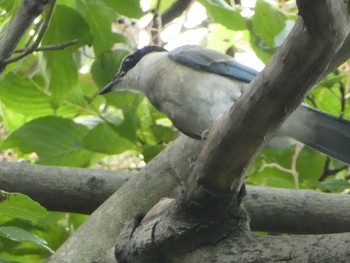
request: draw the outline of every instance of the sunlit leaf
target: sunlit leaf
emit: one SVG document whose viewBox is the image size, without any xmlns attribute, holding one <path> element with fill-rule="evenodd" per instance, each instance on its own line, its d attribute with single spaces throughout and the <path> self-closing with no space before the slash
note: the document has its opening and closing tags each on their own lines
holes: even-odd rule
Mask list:
<svg viewBox="0 0 350 263">
<path fill-rule="evenodd" d="M 31 79 L 21 76 L 15 75 L 12 73 L 8 73 L 0 82 L 0 100 L 5 104 L 7 108 L 15 112 L 20 113 L 24 115 L 34 117 L 38 117 L 52 114 L 53 110 L 51 107 L 49 100 L 49 96 L 39 89 L 36 85 Z"/>
<path fill-rule="evenodd" d="M 34 234 L 23 229 L 17 227 L 11 226 L 3 226 L 1 227 L 0 228 L 0 236 L 7 238 L 11 240 L 19 242 L 28 241 L 33 242 L 44 248 L 51 253 L 55 253 L 54 252 L 51 248 L 49 248 L 46 241 Z"/>
<path fill-rule="evenodd" d="M 247 27 L 245 18 L 242 17 L 238 12 L 226 5 L 219 5 L 218 3 L 214 3 L 214 1 L 208 0 L 199 0 L 200 3 L 207 9 L 208 13 L 212 16 L 214 20 L 229 29 L 236 30 L 243 30 Z"/>
<path fill-rule="evenodd" d="M 125 151 L 135 148 L 134 144 L 122 137 L 105 123 L 101 123 L 91 130 L 89 132 L 85 137 L 83 141 L 83 147 L 89 150 L 107 154 L 119 154 Z"/>
<path fill-rule="evenodd" d="M 45 216 L 47 212 L 45 208 L 27 196 L 19 193 L 7 193 L 7 199 L 0 201 L 0 214 L 6 215 L 15 218 L 19 218 L 29 220 L 34 222 L 40 217 Z"/>
<path fill-rule="evenodd" d="M 292 21 L 287 23 L 286 24 L 287 18 L 283 13 L 278 10 L 265 0 L 257 0 L 256 5 L 255 12 L 249 24 L 249 29 L 251 33 L 251 43 L 254 50 L 258 56 L 263 62 L 267 62 L 280 44 L 281 44 L 291 29 Z"/>
<path fill-rule="evenodd" d="M 102 88 L 105 85 L 111 81 L 118 71 L 120 64 L 123 59 L 129 52 L 126 50 L 117 50 L 113 51 L 107 51 L 103 53 L 98 57 L 96 59 L 93 64 L 91 68 L 91 72 L 94 79 L 97 85 Z"/>
<path fill-rule="evenodd" d="M 339 193 L 344 191 L 345 190 L 350 189 L 350 183 L 348 180 L 336 178 L 329 178 L 329 179 L 324 181 L 319 184 L 319 188 L 323 191 L 328 192 Z"/>
<path fill-rule="evenodd" d="M 58 117 L 49 116 L 33 120 L 34 121 L 29 122 L 13 132 L 4 142 L 2 146 L 3 149 L 14 148 L 18 148 L 23 153 L 36 152 L 39 156 L 39 163 L 72 166 L 86 166 L 88 165 L 93 154 L 82 147 L 82 141 L 84 137 L 88 132 L 88 129 L 84 126 L 76 123 L 71 120 Z"/>
<path fill-rule="evenodd" d="M 43 45 L 56 45 L 77 39 L 79 42 L 63 50 L 52 51 L 50 52 L 45 52 L 44 55 L 47 65 L 47 74 L 49 77 L 49 91 L 53 97 L 53 104 L 58 107 L 59 102 L 62 100 L 78 81 L 78 64 L 73 56 L 73 52 L 83 45 L 90 43 L 92 39 L 89 26 L 81 15 L 75 10 L 69 7 L 61 5 L 57 5 L 49 28 L 43 40 Z"/>
<path fill-rule="evenodd" d="M 129 17 L 137 18 L 141 16 L 142 14 L 140 6 L 140 1 L 138 0 L 127 0 L 129 1 L 121 0 L 103 0 L 107 5 L 111 7 L 117 12 L 122 15 Z"/>
<path fill-rule="evenodd" d="M 145 162 L 147 163 L 148 162 L 151 160 L 162 151 L 165 147 L 164 145 L 144 145 L 143 148 L 142 154 L 143 154 Z"/>
<path fill-rule="evenodd" d="M 117 17 L 116 12 L 111 8 L 101 1 L 88 1 L 76 0 L 77 9 L 85 18 L 90 27 L 91 31 L 93 35 L 92 43 L 94 50 L 96 56 L 100 56 L 100 54 L 111 49 L 114 43 L 122 42 L 126 42 L 126 38 L 118 34 L 112 32 L 111 27 L 112 23 Z M 129 4 L 129 1 L 123 1 L 124 3 Z"/>
</svg>

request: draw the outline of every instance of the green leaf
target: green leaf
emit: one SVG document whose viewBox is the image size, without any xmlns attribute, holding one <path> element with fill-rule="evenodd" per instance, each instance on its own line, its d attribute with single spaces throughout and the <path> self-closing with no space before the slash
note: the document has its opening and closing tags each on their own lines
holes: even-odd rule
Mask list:
<svg viewBox="0 0 350 263">
<path fill-rule="evenodd" d="M 251 44 L 254 50 L 258 56 L 262 61 L 267 62 L 275 51 L 281 44 L 293 26 L 294 22 L 290 21 L 287 24 L 287 17 L 282 13 L 264 0 L 258 0 L 256 3 L 255 13 L 251 20 L 249 24 L 249 29 L 251 33 Z"/>
<path fill-rule="evenodd" d="M 102 88 L 105 85 L 111 81 L 118 71 L 120 64 L 123 59 L 129 52 L 126 50 L 116 50 L 114 51 L 108 51 L 104 52 L 99 56 L 96 59 L 92 65 L 91 70 L 92 75 L 97 85 Z"/>
<path fill-rule="evenodd" d="M 21 77 L 12 73 L 8 73 L 0 82 L 0 100 L 5 104 L 7 108 L 15 112 L 20 113 L 24 115 L 34 117 L 38 117 L 53 114 L 53 110 L 49 102 L 49 96 L 39 89 L 35 83 L 30 79 L 25 77 Z"/>
<path fill-rule="evenodd" d="M 47 213 L 46 209 L 36 202 L 27 196 L 23 194 L 17 193 L 6 193 L 6 197 L 7 196 L 5 200 L 0 201 L 0 214 L 6 215 L 11 217 L 24 219 L 29 220 L 35 222 L 39 218 L 45 216 Z"/>
<path fill-rule="evenodd" d="M 122 15 L 129 17 L 135 18 L 139 18 L 142 14 L 140 6 L 140 0 L 127 0 L 129 1 L 121 0 L 103 0 L 106 4 L 107 5 L 111 7 L 117 12 Z"/>
<path fill-rule="evenodd" d="M 0 227 L 0 236 L 14 241 L 21 242 L 26 241 L 33 242 L 39 245 L 44 248 L 51 253 L 55 253 L 52 249 L 47 246 L 47 242 L 41 238 L 37 236 L 32 233 L 20 228 L 12 226 L 7 226 L 5 227 Z"/>
<path fill-rule="evenodd" d="M 134 149 L 135 145 L 126 139 L 122 137 L 105 123 L 100 123 L 87 134 L 83 141 L 83 147 L 89 150 L 107 154 L 119 154 L 126 151 Z"/>
<path fill-rule="evenodd" d="M 156 8 L 158 13 L 162 13 L 169 9 L 177 0 L 169 0 L 165 1 L 151 0 L 150 3 L 150 8 L 146 11 L 149 11 Z"/>
<path fill-rule="evenodd" d="M 118 109 L 122 109 L 123 114 L 124 118 L 123 122 L 114 129 L 123 137 L 126 138 L 130 141 L 135 142 L 137 141 L 137 131 L 140 127 L 140 118 L 137 114 L 137 110 L 140 105 L 145 99 L 143 94 L 123 92 L 113 92 L 105 96 L 108 103 L 108 105 L 116 107 Z M 114 125 L 116 124 L 112 123 Z"/>
<path fill-rule="evenodd" d="M 82 147 L 82 141 L 88 132 L 88 129 L 84 126 L 76 123 L 71 120 L 52 116 L 32 120 L 13 132 L 4 142 L 2 146 L 3 149 L 18 148 L 23 153 L 27 153 L 36 152 L 40 158 L 39 163 L 44 164 L 58 165 L 75 166 L 88 166 L 93 154 Z"/>
<path fill-rule="evenodd" d="M 57 5 L 51 22 L 48 30 L 43 40 L 43 45 L 58 45 L 72 40 L 79 39 L 78 43 L 63 50 L 57 51 L 45 52 L 44 55 L 47 66 L 47 74 L 49 77 L 49 90 L 53 97 L 53 103 L 57 108 L 59 103 L 68 93 L 78 81 L 78 66 L 73 56 L 73 52 L 77 50 L 79 47 L 89 43 L 92 41 L 91 37 L 90 28 L 82 16 L 75 10 L 67 6 Z"/>
<path fill-rule="evenodd" d="M 21 2 L 19 1 L 9 1 L 3 0 L 1 1 L 0 2 L 0 8 L 4 9 L 5 10 L 11 14 L 15 12 L 20 6 Z"/>
<path fill-rule="evenodd" d="M 329 192 L 337 193 L 342 192 L 345 190 L 350 189 L 350 183 L 348 180 L 336 178 L 331 178 L 329 179 L 324 181 L 320 183 L 320 188 L 322 191 Z"/>
<path fill-rule="evenodd" d="M 291 159 L 294 152 L 294 147 L 290 147 L 285 149 L 277 149 L 265 148 L 262 153 L 258 157 L 254 163 L 250 166 L 249 171 L 249 176 L 246 183 L 257 185 L 274 187 L 287 188 L 295 188 L 294 181 L 292 175 L 281 170 L 274 166 L 276 164 L 282 167 L 286 168 L 290 168 L 291 164 Z"/>
<path fill-rule="evenodd" d="M 275 38 L 285 27 L 285 21 L 288 19 L 282 13 L 264 0 L 258 0 L 255 9 L 255 13 L 252 19 L 252 22 L 255 34 L 261 37 L 261 40 L 269 47 L 276 47 Z"/>
<path fill-rule="evenodd" d="M 275 187 L 292 188 L 296 187 L 292 173 L 285 171 L 292 168 L 292 159 L 295 152 L 295 146 L 284 149 L 279 149 L 265 148 L 262 153 L 250 167 L 249 170 L 249 177 L 247 182 L 251 184 Z M 324 163 L 326 157 L 318 152 L 310 148 L 305 146 L 299 154 L 297 159 L 296 170 L 298 173 L 298 179 L 299 183 L 298 187 L 303 188 L 309 188 L 317 183 L 319 178 L 323 171 Z"/>
<path fill-rule="evenodd" d="M 243 30 L 247 28 L 246 19 L 239 14 L 240 13 L 234 10 L 234 9 L 227 5 L 220 5 L 210 0 L 199 0 L 200 3 L 207 9 L 208 13 L 212 16 L 215 21 L 221 24 L 227 28 L 233 30 Z"/>
<path fill-rule="evenodd" d="M 43 42 L 44 45 L 55 45 L 59 44 L 76 39 L 79 39 L 78 43 L 68 47 L 64 50 L 70 50 L 71 53 L 76 50 L 81 46 L 83 46 L 87 44 L 91 44 L 92 38 L 91 31 L 89 26 L 87 22 L 81 14 L 74 9 L 67 6 L 61 5 L 57 5 L 53 16 L 48 29 L 44 37 Z M 53 53 L 51 52 L 45 52 L 48 53 Z"/>
<path fill-rule="evenodd" d="M 45 53 L 45 57 L 47 66 L 47 73 L 50 77 L 49 84 L 49 91 L 52 96 L 52 103 L 55 108 L 57 108 L 60 102 L 66 97 L 69 92 L 76 84 L 78 80 L 78 68 L 73 58 L 72 54 L 68 51 L 64 50 L 65 51 L 53 52 L 49 52 Z"/>
<path fill-rule="evenodd" d="M 0 105 L 1 113 L 4 123 L 6 127 L 7 132 L 9 133 L 15 130 L 30 120 L 31 120 L 31 118 L 22 114 L 14 112 L 14 111 L 8 109 L 5 104 Z"/>
<path fill-rule="evenodd" d="M 305 146 L 301 152 L 298 158 L 297 163 L 297 170 L 299 173 L 299 178 L 301 185 L 301 186 L 311 184 L 317 182 L 321 175 L 323 171 L 326 158 L 326 156 L 313 149 L 306 146 Z"/>
<path fill-rule="evenodd" d="M 143 151 L 142 153 L 144 157 L 144 161 L 147 163 L 151 160 L 163 150 L 164 150 L 165 146 L 163 145 L 149 145 L 147 144 L 143 146 Z"/>
<path fill-rule="evenodd" d="M 98 116 L 100 111 L 101 104 L 105 103 L 105 99 L 101 96 L 96 96 L 98 89 L 96 85 L 89 76 L 85 76 L 80 79 L 79 83 L 70 91 L 66 99 L 62 101 L 59 107 L 56 112 L 57 116 L 68 117 L 73 118 L 81 115 Z"/>
<path fill-rule="evenodd" d="M 341 96 L 340 92 L 338 88 L 330 88 L 318 87 L 314 89 L 308 94 L 313 98 L 313 100 L 317 107 L 318 108 L 331 114 L 336 116 L 340 116 L 339 115 L 341 111 Z"/>
<path fill-rule="evenodd" d="M 118 15 L 113 10 L 100 0 L 96 1 L 90 1 L 76 0 L 77 9 L 85 18 L 91 29 L 93 35 L 93 39 L 92 44 L 94 48 L 95 55 L 98 56 L 102 53 L 111 49 L 114 43 L 121 42 L 127 42 L 126 38 L 118 34 L 113 33 L 111 29 L 111 25 Z M 129 1 L 122 1 L 129 4 Z"/>
<path fill-rule="evenodd" d="M 158 141 L 163 142 L 168 142 L 172 139 L 174 138 L 174 134 L 175 134 L 174 130 L 170 127 L 166 127 L 158 125 L 152 125 L 151 124 L 150 129 L 152 133 L 158 140 Z"/>
</svg>

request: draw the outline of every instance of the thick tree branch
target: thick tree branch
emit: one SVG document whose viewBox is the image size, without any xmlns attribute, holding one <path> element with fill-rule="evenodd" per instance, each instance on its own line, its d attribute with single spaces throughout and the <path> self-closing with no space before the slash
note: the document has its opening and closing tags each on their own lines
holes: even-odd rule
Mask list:
<svg viewBox="0 0 350 263">
<path fill-rule="evenodd" d="M 130 178 L 133 177 L 131 173 L 123 172 L 116 172 L 103 170 L 47 166 L 31 165 L 24 163 L 12 163 L 0 162 L 0 189 L 10 192 L 20 192 L 26 194 L 50 210 L 83 213 L 90 213 L 106 200 L 109 196 L 119 188 Z"/>
<path fill-rule="evenodd" d="M 38 1 L 23 0 L 22 4 L 19 9 L 15 16 L 8 26 L 6 31 L 0 40 L 0 75 L 6 67 L 6 63 L 4 63 L 4 60 L 10 58 L 17 46 L 20 40 L 28 29 L 35 18 L 40 14 L 41 14 L 44 8 L 51 0 L 36 0 Z"/>
<path fill-rule="evenodd" d="M 301 103 L 309 89 L 318 81 L 320 77 L 339 65 L 334 62 L 346 59 L 345 57 L 339 58 L 339 53 L 347 42 L 350 31 L 350 27 L 347 1 L 299 1 L 300 12 L 301 16 L 281 48 L 277 51 L 271 60 L 253 82 L 248 90 L 223 118 L 219 119 L 214 125 L 210 132 L 208 140 L 196 163 L 196 167 L 193 178 L 193 185 L 195 189 L 197 181 L 206 188 L 218 192 L 233 192 L 237 194 L 242 185 L 246 170 L 250 164 L 279 126 L 295 109 Z"/>
<path fill-rule="evenodd" d="M 306 235 L 278 236 L 271 236 L 257 237 L 249 234 L 237 236 L 232 235 L 214 246 L 210 244 L 202 247 L 192 252 L 177 256 L 173 262 L 184 262 L 188 263 L 203 262 L 218 262 L 222 263 L 241 262 L 248 262 L 263 263 L 267 262 L 294 263 L 330 263 L 349 262 L 349 256 L 348 252 L 350 233 L 343 234 L 323 235 Z"/>
<path fill-rule="evenodd" d="M 146 212 L 162 197 L 172 195 L 173 191 L 179 192 L 183 185 L 182 178 L 189 174 L 192 168 L 191 164 L 191 160 L 198 155 L 201 148 L 201 143 L 185 136 L 181 136 L 156 157 L 143 169 L 134 177 L 127 182 L 114 194 L 97 209 L 84 224 L 77 229 L 74 233 L 47 262 L 105 262 L 104 258 L 109 251 L 113 248 L 119 234 L 122 229 L 135 215 Z M 178 190 L 173 187 L 177 185 L 181 185 Z M 97 239 L 90 237 L 99 237 Z M 181 170 L 181 174 L 177 173 Z"/>
<path fill-rule="evenodd" d="M 122 172 L 93 169 L 87 169 L 31 165 L 24 163 L 12 163 L 0 162 L 0 189 L 12 192 L 20 192 L 28 195 L 50 210 L 90 214 L 96 209 L 128 180 L 137 176 L 134 172 Z M 328 194 L 304 190 L 300 191 L 283 189 L 247 186 L 247 195 L 243 202 L 251 218 L 251 229 L 257 231 L 308 234 L 350 232 L 350 196 L 342 195 Z M 162 175 L 171 176 L 172 171 L 179 175 L 179 181 L 165 181 L 172 184 L 164 187 L 174 189 L 165 197 L 175 197 L 181 188 L 180 181 L 185 181 L 186 177 L 180 166 L 172 169 L 166 167 Z M 145 206 L 153 206 L 152 200 L 143 200 L 150 203 Z M 152 188 L 157 189 L 159 183 L 155 183 Z M 133 191 L 139 192 L 135 185 Z M 165 196 L 158 195 L 158 200 Z M 154 195 L 159 194 L 155 190 Z"/>
<path fill-rule="evenodd" d="M 307 190 L 291 190 L 274 188 L 260 187 L 253 187 L 251 186 L 247 188 L 247 195 L 243 202 L 245 207 L 250 215 L 251 221 L 250 225 L 252 230 L 257 231 L 264 231 L 276 233 L 311 234 L 334 233 L 350 232 L 349 203 L 350 199 L 349 195 L 328 194 Z"/>
</svg>

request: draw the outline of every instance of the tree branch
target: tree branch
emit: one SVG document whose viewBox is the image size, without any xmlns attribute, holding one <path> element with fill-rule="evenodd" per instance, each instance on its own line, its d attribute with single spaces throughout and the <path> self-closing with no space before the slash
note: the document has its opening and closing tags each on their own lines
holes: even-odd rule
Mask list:
<svg viewBox="0 0 350 263">
<path fill-rule="evenodd" d="M 138 176 L 133 172 L 123 172 L 94 169 L 88 169 L 32 165 L 25 163 L 12 163 L 0 162 L 0 188 L 9 192 L 20 192 L 29 196 L 50 210 L 55 211 L 71 212 L 89 214 L 95 210 L 127 181 Z M 264 231 L 278 233 L 320 234 L 327 233 L 350 232 L 350 195 L 328 194 L 305 190 L 300 191 L 294 190 L 247 186 L 247 195 L 243 202 L 251 218 L 251 229 L 255 231 Z M 168 167 L 163 170 L 162 176 L 170 176 L 173 172 L 180 176 L 178 181 L 166 181 L 173 184 L 165 186 L 174 190 L 165 197 L 175 197 L 181 188 L 180 181 L 185 181 L 186 177 L 181 168 L 176 167 L 172 169 Z M 158 189 L 159 182 L 154 185 L 150 185 L 150 188 Z M 147 206 L 153 206 L 152 200 L 145 200 L 142 202 L 150 202 Z M 142 191 L 134 186 L 133 191 L 137 192 Z M 157 199 L 164 197 L 159 195 Z M 154 196 L 159 193 L 155 191 Z"/>
<path fill-rule="evenodd" d="M 0 162 L 0 189 L 10 192 L 20 192 L 26 194 L 50 210 L 59 211 L 83 213 L 90 213 L 94 210 L 119 188 L 129 179 L 133 177 L 133 173 L 91 169 L 45 166 L 33 165 L 25 163 L 12 163 Z"/>
<path fill-rule="evenodd" d="M 348 252 L 350 233 L 342 233 L 344 234 L 322 235 L 306 235 L 278 236 L 263 236 L 245 235 L 237 236 L 231 235 L 214 246 L 211 244 L 206 245 L 194 251 L 177 256 L 173 262 L 218 262 L 222 263 L 239 262 L 249 262 L 262 263 L 266 262 L 283 263 L 319 263 L 342 262 L 349 262 L 349 257 Z M 207 261 L 202 261 L 206 259 L 210 259 Z"/>
<path fill-rule="evenodd" d="M 346 57 L 338 58 L 339 53 L 347 42 L 349 37 L 350 27 L 348 12 L 348 1 L 335 2 L 331 1 L 298 1 L 301 15 L 282 47 L 278 50 L 262 72 L 257 76 L 246 93 L 233 106 L 228 113 L 216 122 L 211 129 L 208 139 L 198 159 L 191 186 L 196 189 L 197 182 L 210 190 L 218 192 L 233 192 L 237 195 L 244 179 L 245 171 L 284 120 L 299 106 L 309 89 L 325 74 L 339 65 L 334 62 L 346 59 Z M 308 2 L 306 9 L 300 3 Z"/>
<path fill-rule="evenodd" d="M 41 14 L 46 4 L 52 4 L 55 0 L 36 0 L 38 1 L 23 0 L 22 4 L 19 9 L 15 16 L 9 25 L 5 33 L 0 40 L 0 74 L 3 72 L 7 65 L 4 61 L 10 57 L 13 53 L 20 40 L 28 29 L 36 17 Z"/>
<path fill-rule="evenodd" d="M 190 160 L 197 156 L 201 148 L 201 143 L 185 136 L 181 136 L 170 145 L 150 162 L 135 176 L 128 181 L 114 194 L 103 203 L 90 217 L 87 221 L 76 230 L 73 234 L 56 252 L 47 262 L 62 262 L 62 258 L 67 262 L 104 262 L 105 255 L 113 248 L 119 234 L 123 227 L 136 215 L 142 213 L 146 213 L 161 197 L 172 196 L 183 188 L 184 181 L 182 179 L 187 177 L 192 168 Z M 90 238 L 98 236 L 98 239 Z"/>
<path fill-rule="evenodd" d="M 32 51 L 49 51 L 60 50 L 65 49 L 65 48 L 75 44 L 79 41 L 79 39 L 76 39 L 72 40 L 65 42 L 61 44 L 51 45 L 42 46 L 38 47 L 34 50 Z M 21 53 L 25 51 L 27 49 L 18 49 L 13 52 L 15 53 Z"/>
</svg>

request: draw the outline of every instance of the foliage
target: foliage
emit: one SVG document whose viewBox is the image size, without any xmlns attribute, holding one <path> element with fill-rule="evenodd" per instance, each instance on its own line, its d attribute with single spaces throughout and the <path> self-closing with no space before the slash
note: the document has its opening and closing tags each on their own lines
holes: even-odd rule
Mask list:
<svg viewBox="0 0 350 263">
<path fill-rule="evenodd" d="M 20 158 L 26 158 L 31 153 L 37 154 L 37 164 L 87 167 L 106 162 L 104 157 L 128 152 L 135 156 L 142 156 L 147 163 L 157 154 L 178 134 L 165 116 L 156 111 L 141 94 L 115 93 L 100 97 L 97 92 L 114 77 L 123 58 L 139 45 L 138 33 L 150 33 L 150 26 L 141 29 L 132 21 L 138 21 L 154 7 L 163 12 L 172 5 L 175 1 L 151 1 L 150 10 L 142 11 L 138 0 L 120 1 L 105 0 L 87 1 L 78 0 L 72 1 L 58 0 L 53 17 L 41 45 L 58 45 L 77 39 L 77 43 L 62 50 L 35 52 L 16 63 L 8 65 L 0 80 L 0 115 L 3 129 L 1 149 L 14 151 Z M 237 5 L 232 7 L 224 1 L 199 0 L 209 14 L 206 24 L 207 31 L 206 40 L 209 47 L 222 51 L 232 50 L 253 50 L 263 62 L 267 62 L 286 37 L 296 18 L 295 6 L 289 1 L 276 1 L 275 5 L 263 0 L 258 0 L 251 16 L 243 15 L 247 9 Z M 86 216 L 58 213 L 46 213 L 38 204 L 19 194 L 9 194 L 0 204 L 0 213 L 6 214 L 0 217 L 0 262 L 40 262 L 50 255 L 50 249 L 55 250 L 83 220 Z M 266 149 L 250 168 L 248 183 L 289 188 L 313 188 L 329 191 L 342 191 L 349 188 L 346 169 L 322 182 L 318 181 L 325 169 L 326 157 L 305 147 L 299 153 L 295 147 L 280 150 Z M 350 116 L 348 66 L 346 64 L 341 70 L 330 75 L 311 91 L 307 102 L 323 110 L 336 115 Z M 0 32 L 4 31 L 20 5 L 21 0 L 0 1 Z M 330 170 L 342 166 L 339 162 L 332 160 L 326 168 Z M 31 37 L 27 35 L 21 41 L 19 48 L 23 48 Z M 199 29 L 197 25 L 186 31 Z M 46 19 L 43 13 L 41 20 Z"/>
</svg>

